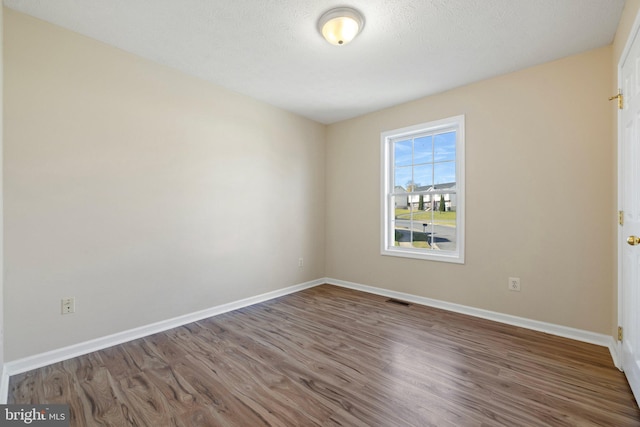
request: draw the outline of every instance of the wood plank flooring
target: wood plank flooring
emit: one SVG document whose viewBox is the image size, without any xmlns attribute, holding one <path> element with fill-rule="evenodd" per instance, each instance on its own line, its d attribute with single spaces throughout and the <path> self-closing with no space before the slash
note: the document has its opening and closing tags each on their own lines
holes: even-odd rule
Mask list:
<svg viewBox="0 0 640 427">
<path fill-rule="evenodd" d="M 11 377 L 9 403 L 69 403 L 73 426 L 489 426 L 640 426 L 640 412 L 623 375 L 613 366 L 608 349 L 519 328 L 418 305 L 404 306 L 388 302 L 385 297 L 324 285 Z"/>
</svg>

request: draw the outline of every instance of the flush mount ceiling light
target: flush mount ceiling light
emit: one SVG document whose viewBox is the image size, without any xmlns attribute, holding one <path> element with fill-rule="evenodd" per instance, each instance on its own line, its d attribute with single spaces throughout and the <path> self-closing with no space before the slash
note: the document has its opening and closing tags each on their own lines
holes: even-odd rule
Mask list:
<svg viewBox="0 0 640 427">
<path fill-rule="evenodd" d="M 332 9 L 324 13 L 320 18 L 318 22 L 318 29 L 325 39 L 330 43 L 334 45 L 344 45 L 350 42 L 357 36 L 364 26 L 364 17 L 355 9 L 347 7 L 341 7 Z"/>
</svg>

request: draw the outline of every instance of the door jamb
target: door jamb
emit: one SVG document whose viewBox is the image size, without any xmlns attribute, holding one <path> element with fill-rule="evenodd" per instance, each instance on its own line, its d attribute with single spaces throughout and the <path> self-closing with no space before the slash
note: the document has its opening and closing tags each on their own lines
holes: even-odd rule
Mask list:
<svg viewBox="0 0 640 427">
<path fill-rule="evenodd" d="M 622 279 L 622 261 L 621 250 L 623 242 L 622 227 L 616 224 L 617 234 L 616 248 L 617 252 L 617 316 L 618 326 L 623 326 L 623 322 Z M 617 65 L 617 88 L 622 88 L 622 68 L 627 59 L 634 41 L 638 38 L 640 44 L 640 11 L 637 12 L 634 22 Z M 623 179 L 621 172 L 622 156 L 622 151 L 621 146 L 623 130 L 622 117 L 620 110 L 617 110 L 617 124 L 617 210 L 622 211 L 621 196 L 621 191 Z M 617 334 L 615 334 L 615 349 L 617 354 L 613 361 L 618 369 L 622 370 L 623 355 L 622 342 L 617 340 Z"/>
</svg>

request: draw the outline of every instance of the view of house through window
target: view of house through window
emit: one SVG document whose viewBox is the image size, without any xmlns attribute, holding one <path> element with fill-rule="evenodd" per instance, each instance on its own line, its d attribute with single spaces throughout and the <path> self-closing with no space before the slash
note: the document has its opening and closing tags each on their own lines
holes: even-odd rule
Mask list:
<svg viewBox="0 0 640 427">
<path fill-rule="evenodd" d="M 384 232 L 383 247 L 384 254 L 433 259 L 444 258 L 449 261 L 462 262 L 462 251 L 463 183 L 461 179 L 463 175 L 463 116 L 450 119 L 383 133 L 383 162 L 386 176 L 383 213 Z"/>
</svg>

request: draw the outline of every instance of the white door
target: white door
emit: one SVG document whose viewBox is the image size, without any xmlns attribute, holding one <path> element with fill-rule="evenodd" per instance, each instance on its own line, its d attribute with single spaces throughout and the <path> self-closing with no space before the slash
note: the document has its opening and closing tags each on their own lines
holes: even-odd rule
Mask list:
<svg viewBox="0 0 640 427">
<path fill-rule="evenodd" d="M 619 146 L 619 208 L 624 212 L 623 223 L 619 228 L 619 271 L 621 283 L 621 318 L 624 334 L 622 345 L 622 365 L 637 401 L 640 403 L 640 240 L 634 237 L 640 237 L 640 38 L 636 33 L 624 59 L 620 73 L 622 92 L 624 96 L 624 108 L 620 111 Z"/>
</svg>

